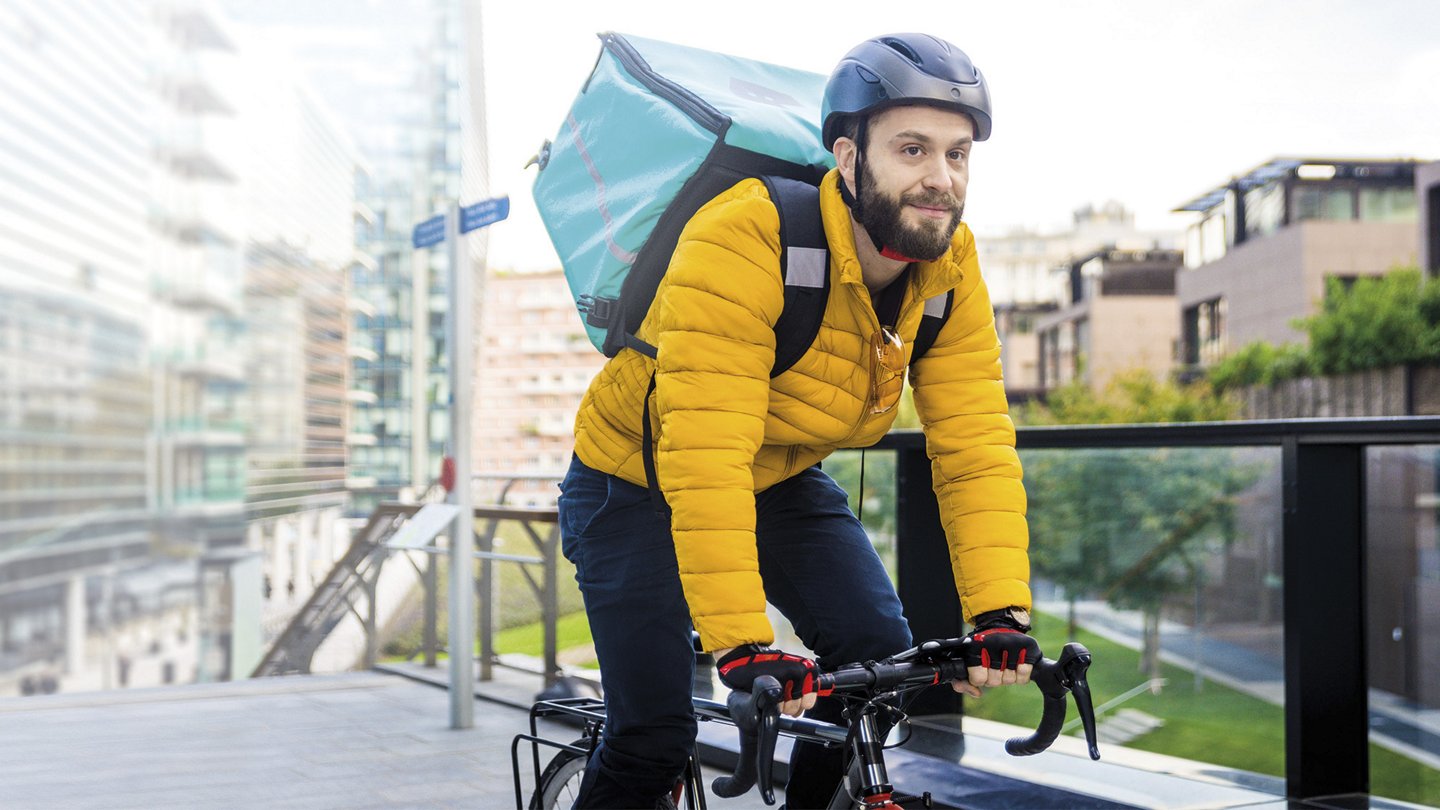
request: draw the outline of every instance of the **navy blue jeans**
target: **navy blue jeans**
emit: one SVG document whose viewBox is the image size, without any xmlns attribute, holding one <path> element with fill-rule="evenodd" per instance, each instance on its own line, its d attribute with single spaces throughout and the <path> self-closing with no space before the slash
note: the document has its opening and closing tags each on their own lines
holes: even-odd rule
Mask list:
<svg viewBox="0 0 1440 810">
<path fill-rule="evenodd" d="M 694 668 L 689 611 L 681 587 L 668 518 L 656 514 L 647 489 L 590 468 L 573 458 L 558 499 L 563 553 L 575 565 L 601 669 L 607 714 L 604 737 L 589 763 L 576 807 L 649 807 L 679 779 L 697 733 L 690 701 Z M 800 639 L 814 652 L 822 669 L 893 654 L 911 646 L 911 635 L 892 584 L 841 488 L 816 465 L 756 495 L 757 545 L 766 598 L 792 622 Z M 786 803 L 792 807 L 825 807 L 841 777 L 843 751 L 798 744 L 792 756 Z M 823 698 L 807 716 L 835 723 L 840 719 L 839 701 Z"/>
</svg>

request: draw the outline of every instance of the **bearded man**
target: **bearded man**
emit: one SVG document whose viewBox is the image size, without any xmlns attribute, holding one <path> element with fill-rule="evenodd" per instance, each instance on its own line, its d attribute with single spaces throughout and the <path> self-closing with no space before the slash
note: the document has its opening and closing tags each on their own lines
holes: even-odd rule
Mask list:
<svg viewBox="0 0 1440 810">
<path fill-rule="evenodd" d="M 775 326 L 784 302 L 778 211 L 762 180 L 745 180 L 702 207 L 686 226 L 638 338 L 656 348 L 655 358 L 627 349 L 611 359 L 591 384 L 577 415 L 575 455 L 559 500 L 563 552 L 576 566 L 602 674 L 608 716 L 603 739 L 590 760 L 576 807 L 651 807 L 663 802 L 683 770 L 697 730 L 689 701 L 693 669 L 692 626 L 729 687 L 744 689 L 762 673 L 778 677 L 789 698 L 781 710 L 836 723 L 841 707 L 812 693 L 814 669 L 893 655 L 913 643 L 896 592 L 843 491 L 818 465 L 832 450 L 873 445 L 889 428 L 909 369 L 965 618 L 976 626 L 985 660 L 954 688 L 975 696 L 986 686 L 1027 683 L 1038 649 L 1028 635 L 1030 598 L 1025 497 L 1003 385 L 993 313 L 963 213 L 972 148 L 991 134 L 990 100 L 983 77 L 959 48 L 929 35 L 903 34 L 869 39 L 844 56 L 826 85 L 822 134 L 838 163 L 820 185 L 821 218 L 829 248 L 830 291 L 821 328 L 804 357 L 774 379 Z M 792 754 L 787 797 L 789 807 L 825 807 L 841 778 L 843 751 L 802 744 Z M 932 347 L 911 366 L 911 349 L 926 305 L 952 292 L 950 310 Z M 789 619 L 815 659 L 768 649 L 775 637 L 765 609 L 767 600 Z M 653 442 L 654 479 L 646 471 L 647 442 Z M 652 507 L 651 484 L 663 495 L 665 510 Z"/>
</svg>

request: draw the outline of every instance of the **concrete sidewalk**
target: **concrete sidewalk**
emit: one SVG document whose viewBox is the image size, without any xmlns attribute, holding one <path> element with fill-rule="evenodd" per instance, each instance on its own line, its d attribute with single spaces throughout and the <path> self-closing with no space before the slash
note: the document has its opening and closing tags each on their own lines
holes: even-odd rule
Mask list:
<svg viewBox="0 0 1440 810">
<path fill-rule="evenodd" d="M 391 676 L 369 673 L 305 676 L 117 692 L 49 696 L 0 701 L 0 808 L 449 808 L 506 807 L 514 804 L 509 753 L 510 738 L 524 716 L 512 710 L 477 704 L 475 728 L 458 732 L 447 728 L 448 700 L 445 692 Z"/>
<path fill-rule="evenodd" d="M 515 806 L 510 750 L 513 735 L 528 730 L 527 712 L 491 701 L 476 700 L 473 729 L 458 731 L 448 728 L 449 700 L 446 690 L 392 674 L 362 672 L 333 675 L 292 676 L 223 683 L 0 700 L 0 808 L 7 810 L 221 809 L 312 810 L 384 808 L 505 808 Z M 727 810 L 758 810 L 764 804 L 755 794 L 719 804 Z M 553 726 L 541 733 L 569 740 L 576 731 Z M 527 802 L 532 780 L 528 771 L 522 777 Z"/>
</svg>

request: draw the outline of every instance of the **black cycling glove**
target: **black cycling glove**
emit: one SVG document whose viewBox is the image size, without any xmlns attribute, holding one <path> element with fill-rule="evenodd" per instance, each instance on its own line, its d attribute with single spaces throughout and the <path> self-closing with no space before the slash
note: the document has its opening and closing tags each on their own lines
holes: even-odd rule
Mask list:
<svg viewBox="0 0 1440 810">
<path fill-rule="evenodd" d="M 779 681 L 783 690 L 783 700 L 797 699 L 803 695 L 815 691 L 816 666 L 813 660 L 753 644 L 747 644 L 736 647 L 715 663 L 721 682 L 733 690 L 748 691 L 756 678 L 763 675 L 769 675 Z"/>
<path fill-rule="evenodd" d="M 965 661 L 966 666 L 1000 670 L 1013 670 L 1022 664 L 1033 664 L 1042 656 L 1037 642 L 1027 634 L 1029 627 L 1021 624 L 1004 611 L 995 611 L 976 617 L 976 626 L 966 638 L 973 643 L 966 646 Z"/>
</svg>

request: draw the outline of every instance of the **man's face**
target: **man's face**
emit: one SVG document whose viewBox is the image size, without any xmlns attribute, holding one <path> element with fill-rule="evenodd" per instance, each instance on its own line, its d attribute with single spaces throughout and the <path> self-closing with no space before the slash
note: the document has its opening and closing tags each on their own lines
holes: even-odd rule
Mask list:
<svg viewBox="0 0 1440 810">
<path fill-rule="evenodd" d="M 898 253 L 915 259 L 934 260 L 944 255 L 961 220 L 968 181 L 969 154 L 973 144 L 973 123 L 969 117 L 958 112 L 923 106 L 889 108 L 871 118 L 860 186 L 861 222 L 872 237 Z M 846 179 L 854 180 L 854 142 L 849 143 L 848 154 L 837 151 Z"/>
</svg>

